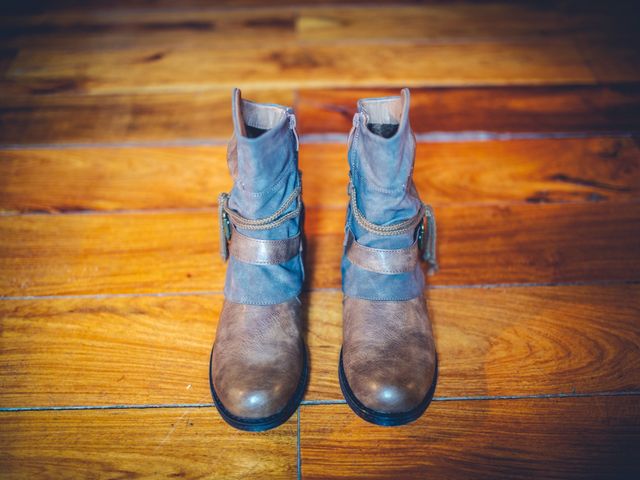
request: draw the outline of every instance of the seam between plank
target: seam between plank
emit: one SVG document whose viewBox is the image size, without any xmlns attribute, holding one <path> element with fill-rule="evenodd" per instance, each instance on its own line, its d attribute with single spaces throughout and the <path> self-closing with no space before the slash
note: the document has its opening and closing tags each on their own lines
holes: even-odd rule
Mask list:
<svg viewBox="0 0 640 480">
<path fill-rule="evenodd" d="M 0 407 L 0 412 L 58 411 L 103 410 L 146 409 L 205 408 L 216 408 L 214 403 L 179 403 L 177 404 L 125 404 L 103 405 L 83 405 L 16 407 Z M 464 396 L 434 397 L 433 402 L 479 401 L 504 400 L 553 399 L 578 398 L 636 396 L 640 396 L 640 389 L 630 391 L 615 391 L 580 393 L 569 392 L 565 393 L 510 395 L 480 396 Z M 302 402 L 301 406 L 310 407 L 325 405 L 347 404 L 345 400 L 311 400 Z"/>
</svg>

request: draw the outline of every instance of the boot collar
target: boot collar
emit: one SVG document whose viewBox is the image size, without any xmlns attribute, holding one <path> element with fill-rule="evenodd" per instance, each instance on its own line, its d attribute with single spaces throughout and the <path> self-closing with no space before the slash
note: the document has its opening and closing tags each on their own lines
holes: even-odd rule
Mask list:
<svg viewBox="0 0 640 480">
<path fill-rule="evenodd" d="M 357 105 L 358 109 L 357 113 L 358 119 L 363 135 L 370 137 L 368 140 L 381 143 L 391 143 L 398 136 L 402 136 L 404 132 L 409 129 L 410 89 L 403 88 L 398 96 L 394 96 L 359 99 Z M 396 131 L 391 135 L 380 135 L 380 126 L 397 126 Z"/>
</svg>

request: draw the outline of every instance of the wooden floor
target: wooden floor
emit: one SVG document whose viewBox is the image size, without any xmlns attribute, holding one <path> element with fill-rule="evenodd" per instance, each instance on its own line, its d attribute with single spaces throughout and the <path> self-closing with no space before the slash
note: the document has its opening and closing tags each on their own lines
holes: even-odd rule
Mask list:
<svg viewBox="0 0 640 480">
<path fill-rule="evenodd" d="M 297 0 L 221 2 L 156 0 L 31 2 L 5 1 L 0 31 L 0 475 L 4 478 L 452 478 L 640 478 L 640 18 L 631 3 L 568 1 L 537 4 L 430 1 L 392 6 L 383 1 L 299 5 Z M 224 424 L 211 402 L 206 368 L 221 305 L 225 267 L 217 255 L 216 196 L 230 187 L 224 147 L 231 132 L 230 87 L 239 85 L 247 98 L 293 105 L 298 115 L 309 244 L 307 338 L 311 356 L 311 381 L 302 406 L 290 421 L 274 431 L 257 434 L 238 432 Z M 402 86 L 412 87 L 412 123 L 419 141 L 414 178 L 425 201 L 434 205 L 439 224 L 440 274 L 429 278 L 427 294 L 441 365 L 435 401 L 420 421 L 400 428 L 374 427 L 357 418 L 345 404 L 338 385 L 337 363 L 341 339 L 340 253 L 346 197 L 346 138 L 357 98 L 394 93 Z"/>
</svg>

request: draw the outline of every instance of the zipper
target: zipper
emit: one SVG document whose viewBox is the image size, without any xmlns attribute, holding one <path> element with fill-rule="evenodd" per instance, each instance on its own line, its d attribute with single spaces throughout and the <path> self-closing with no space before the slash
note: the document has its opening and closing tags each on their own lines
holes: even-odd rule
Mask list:
<svg viewBox="0 0 640 480">
<path fill-rule="evenodd" d="M 352 127 L 348 136 L 348 138 L 347 145 L 348 143 L 348 148 L 351 148 L 352 144 L 352 142 L 357 131 L 357 127 L 359 122 L 359 113 L 355 113 L 353 118 L 352 125 Z"/>
<path fill-rule="evenodd" d="M 296 129 L 296 118 L 294 114 L 289 114 L 289 127 L 291 130 L 294 136 L 296 144 L 296 151 L 299 151 L 299 138 Z"/>
</svg>

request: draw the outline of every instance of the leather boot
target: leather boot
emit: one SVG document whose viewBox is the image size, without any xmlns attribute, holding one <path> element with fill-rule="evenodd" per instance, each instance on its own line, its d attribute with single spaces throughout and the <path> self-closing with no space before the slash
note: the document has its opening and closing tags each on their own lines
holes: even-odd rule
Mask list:
<svg viewBox="0 0 640 480">
<path fill-rule="evenodd" d="M 298 165 L 298 139 L 295 129 L 295 117 L 291 109 L 277 105 L 256 103 L 242 99 L 239 89 L 234 89 L 232 103 L 234 134 L 229 144 L 227 161 L 234 183 L 230 194 L 222 193 L 219 198 L 220 243 L 222 258 L 228 262 L 224 292 L 225 297 L 210 360 L 210 385 L 214 401 L 222 417 L 231 425 L 242 430 L 261 431 L 276 427 L 286 421 L 298 407 L 303 395 L 307 378 L 307 359 L 302 330 L 302 312 L 299 297 L 303 282 L 302 235 L 302 206 Z"/>
<path fill-rule="evenodd" d="M 435 221 L 431 208 L 421 202 L 412 179 L 416 143 L 409 121 L 409 89 L 403 89 L 399 97 L 360 99 L 349 138 L 350 201 L 347 213 L 345 243 L 342 261 L 343 301 L 343 341 L 339 369 L 340 384 L 347 403 L 363 419 L 379 425 L 401 425 L 415 420 L 425 411 L 434 393 L 437 373 L 436 350 L 423 294 L 425 282 L 420 262 L 421 257 L 437 268 L 435 256 Z"/>
</svg>

